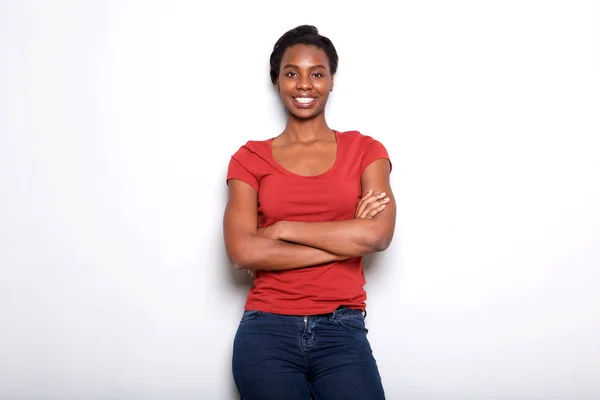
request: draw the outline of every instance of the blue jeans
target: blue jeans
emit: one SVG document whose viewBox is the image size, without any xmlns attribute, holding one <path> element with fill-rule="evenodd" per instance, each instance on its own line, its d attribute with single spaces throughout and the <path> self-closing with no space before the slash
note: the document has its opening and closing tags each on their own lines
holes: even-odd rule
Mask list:
<svg viewBox="0 0 600 400">
<path fill-rule="evenodd" d="M 311 396 L 316 400 L 380 400 L 385 398 L 380 375 L 368 341 L 363 311 L 341 308 L 330 314 L 303 317 L 273 314 L 260 311 L 245 311 L 234 339 L 233 362 L 233 376 L 242 400 L 310 400 Z"/>
</svg>

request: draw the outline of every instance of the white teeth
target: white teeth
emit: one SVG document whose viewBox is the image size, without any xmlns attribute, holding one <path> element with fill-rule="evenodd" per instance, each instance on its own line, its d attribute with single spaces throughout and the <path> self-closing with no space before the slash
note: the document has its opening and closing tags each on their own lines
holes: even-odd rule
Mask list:
<svg viewBox="0 0 600 400">
<path fill-rule="evenodd" d="M 315 98 L 303 97 L 296 97 L 295 100 L 301 103 L 309 103 L 316 99 Z"/>
</svg>

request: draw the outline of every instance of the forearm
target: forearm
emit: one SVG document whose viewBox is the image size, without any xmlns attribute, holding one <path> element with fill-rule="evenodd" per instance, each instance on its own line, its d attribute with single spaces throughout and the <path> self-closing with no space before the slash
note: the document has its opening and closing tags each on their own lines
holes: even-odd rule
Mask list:
<svg viewBox="0 0 600 400">
<path fill-rule="evenodd" d="M 381 226 L 380 221 L 373 219 L 351 219 L 353 220 L 322 222 L 305 222 L 283 221 L 278 223 L 277 236 L 281 240 L 312 247 L 336 254 L 352 257 L 359 256 L 384 250 L 389 246 L 393 232 Z"/>
<path fill-rule="evenodd" d="M 324 250 L 299 244 L 288 243 L 283 241 L 268 238 L 257 235 L 248 235 L 242 240 L 238 240 L 238 245 L 233 248 L 228 248 L 228 253 L 235 267 L 241 269 L 264 270 L 281 270 L 294 269 L 317 265 L 335 261 L 346 260 L 348 257 L 333 254 Z"/>
</svg>

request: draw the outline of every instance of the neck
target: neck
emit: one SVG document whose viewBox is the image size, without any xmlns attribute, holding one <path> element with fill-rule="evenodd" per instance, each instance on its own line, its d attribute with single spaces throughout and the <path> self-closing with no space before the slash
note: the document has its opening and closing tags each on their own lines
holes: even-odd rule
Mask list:
<svg viewBox="0 0 600 400">
<path fill-rule="evenodd" d="M 281 136 L 286 136 L 290 141 L 297 142 L 309 142 L 321 139 L 326 139 L 330 136 L 332 131 L 327 124 L 323 113 L 314 118 L 305 120 L 299 119 L 289 115 L 286 127 Z"/>
</svg>

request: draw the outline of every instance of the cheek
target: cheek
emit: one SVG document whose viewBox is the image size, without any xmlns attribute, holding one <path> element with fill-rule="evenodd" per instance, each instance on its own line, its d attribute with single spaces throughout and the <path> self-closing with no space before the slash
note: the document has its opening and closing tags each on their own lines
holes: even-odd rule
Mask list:
<svg viewBox="0 0 600 400">
<path fill-rule="evenodd" d="M 281 88 L 278 93 L 281 100 L 282 101 L 285 103 L 289 102 L 290 100 L 290 95 L 289 91 L 286 91 L 285 88 Z"/>
<path fill-rule="evenodd" d="M 332 91 L 333 87 L 333 84 L 330 82 L 322 82 L 324 83 L 320 83 L 316 88 L 318 87 L 318 91 L 324 95 L 325 95 Z"/>
<path fill-rule="evenodd" d="M 322 88 L 324 89 L 320 91 L 321 95 L 321 100 L 327 101 L 329 96 L 330 92 L 329 88 L 325 87 L 326 88 Z"/>
</svg>

